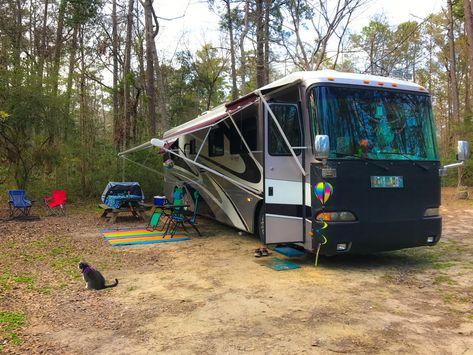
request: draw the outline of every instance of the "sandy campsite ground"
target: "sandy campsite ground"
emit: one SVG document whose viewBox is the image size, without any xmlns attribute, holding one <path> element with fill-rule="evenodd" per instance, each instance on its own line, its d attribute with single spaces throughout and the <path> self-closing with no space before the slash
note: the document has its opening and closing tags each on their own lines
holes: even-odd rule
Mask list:
<svg viewBox="0 0 473 355">
<path fill-rule="evenodd" d="M 24 354 L 157 354 L 231 354 L 246 353 L 267 354 L 398 353 L 421 354 L 473 354 L 473 202 L 452 200 L 453 189 L 445 189 L 443 199 L 444 232 L 442 241 L 434 248 L 422 248 L 364 256 L 321 258 L 317 270 L 313 266 L 313 255 L 296 261 L 303 268 L 278 272 L 260 265 L 261 260 L 253 257 L 253 250 L 260 245 L 255 238 L 213 222 L 201 220 L 199 226 L 205 236 L 201 237 L 191 234 L 192 240 L 173 243 L 111 247 L 100 237 L 99 230 L 109 226 L 99 219 L 99 211 L 73 209 L 66 218 L 45 217 L 36 222 L 0 222 L 0 352 Z M 97 292 L 86 290 L 76 265 L 81 258 L 89 261 L 110 279 L 118 278 L 120 282 L 117 288 Z M 129 219 L 121 219 L 118 226 L 138 226 L 143 224 Z"/>
</svg>

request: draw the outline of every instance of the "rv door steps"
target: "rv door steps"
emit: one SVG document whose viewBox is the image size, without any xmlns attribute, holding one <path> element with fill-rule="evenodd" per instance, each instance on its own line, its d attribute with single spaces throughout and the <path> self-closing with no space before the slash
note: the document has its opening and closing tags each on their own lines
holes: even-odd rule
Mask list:
<svg viewBox="0 0 473 355">
<path fill-rule="evenodd" d="M 298 257 L 305 256 L 305 254 L 306 254 L 304 250 L 299 249 L 289 246 L 278 246 L 274 248 L 275 251 L 287 257 Z"/>
</svg>

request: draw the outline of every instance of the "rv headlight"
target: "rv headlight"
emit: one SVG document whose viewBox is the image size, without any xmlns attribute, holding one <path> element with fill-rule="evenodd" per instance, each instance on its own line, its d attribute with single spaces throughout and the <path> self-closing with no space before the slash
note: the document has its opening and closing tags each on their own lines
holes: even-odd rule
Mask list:
<svg viewBox="0 0 473 355">
<path fill-rule="evenodd" d="M 320 220 L 321 219 L 325 221 L 337 222 L 356 221 L 356 218 L 354 214 L 348 211 L 340 211 L 338 212 L 323 212 L 319 213 L 316 217 L 316 219 Z"/>
<path fill-rule="evenodd" d="M 439 209 L 438 207 L 436 208 L 430 208 L 426 209 L 424 213 L 424 217 L 428 217 L 439 216 Z"/>
</svg>

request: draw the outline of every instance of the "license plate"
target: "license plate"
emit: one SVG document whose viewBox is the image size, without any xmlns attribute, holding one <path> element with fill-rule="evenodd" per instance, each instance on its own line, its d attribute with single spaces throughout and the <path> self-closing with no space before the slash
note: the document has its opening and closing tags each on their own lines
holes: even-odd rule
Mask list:
<svg viewBox="0 0 473 355">
<path fill-rule="evenodd" d="M 401 176 L 371 176 L 371 188 L 402 188 L 404 187 L 403 182 L 403 177 Z"/>
</svg>

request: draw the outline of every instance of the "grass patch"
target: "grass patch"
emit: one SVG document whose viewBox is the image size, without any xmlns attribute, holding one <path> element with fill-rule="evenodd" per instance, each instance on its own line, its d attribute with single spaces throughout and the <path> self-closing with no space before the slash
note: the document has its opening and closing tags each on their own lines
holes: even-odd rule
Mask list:
<svg viewBox="0 0 473 355">
<path fill-rule="evenodd" d="M 473 314 L 469 314 L 471 315 L 467 315 L 467 318 L 471 320 L 473 320 Z"/>
<path fill-rule="evenodd" d="M 50 250 L 50 254 L 53 256 L 56 256 L 65 254 L 66 252 L 64 247 L 58 246 L 60 247 L 54 247 Z"/>
<path fill-rule="evenodd" d="M 434 280 L 434 284 L 437 285 L 446 284 L 451 285 L 455 285 L 456 283 L 452 278 L 446 275 L 437 275 Z"/>
<path fill-rule="evenodd" d="M 52 288 L 47 286 L 42 286 L 44 287 L 37 288 L 36 291 L 44 295 L 50 295 L 52 294 L 53 290 Z"/>
<path fill-rule="evenodd" d="M 21 340 L 16 332 L 20 328 L 26 323 L 26 317 L 24 314 L 20 313 L 4 311 L 0 311 L 0 336 L 3 338 L 9 339 L 13 344 L 17 345 L 21 343 Z"/>
<path fill-rule="evenodd" d="M 445 269 L 456 265 L 460 260 L 461 256 L 465 254 L 465 252 L 457 241 L 453 240 L 448 240 L 444 241 L 442 239 L 438 245 L 431 247 L 427 247 L 411 248 L 392 252 L 392 255 L 397 255 L 403 257 L 407 266 L 418 268 L 418 271 L 424 271 L 430 269 Z"/>
<path fill-rule="evenodd" d="M 454 262 L 443 262 L 437 261 L 439 262 L 435 262 L 432 264 L 432 268 L 435 269 L 439 270 L 440 269 L 444 269 L 449 268 L 456 265 Z"/>
<path fill-rule="evenodd" d="M 7 271 L 7 272 L 0 274 L 0 290 L 3 291 L 9 290 L 11 288 L 10 284 L 11 276 L 10 272 Z"/>
<path fill-rule="evenodd" d="M 24 276 L 19 276 L 13 277 L 13 280 L 18 283 L 22 283 L 31 285 L 32 284 L 34 283 L 34 278 L 33 276 L 23 275 Z"/>
</svg>

